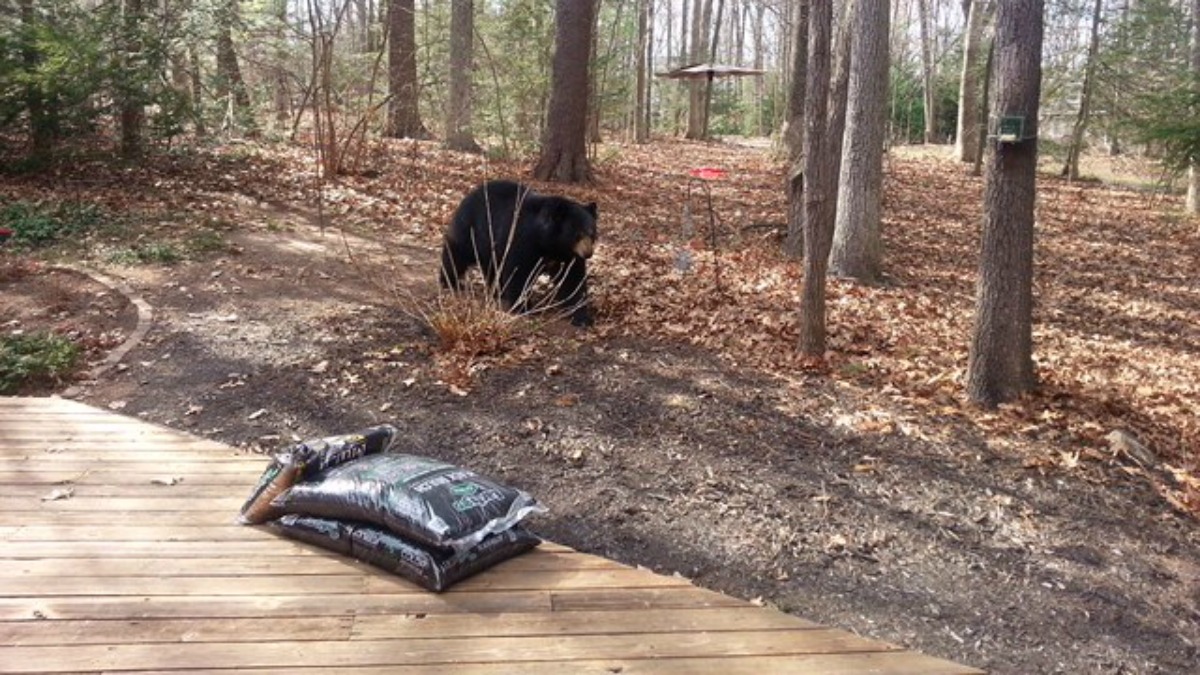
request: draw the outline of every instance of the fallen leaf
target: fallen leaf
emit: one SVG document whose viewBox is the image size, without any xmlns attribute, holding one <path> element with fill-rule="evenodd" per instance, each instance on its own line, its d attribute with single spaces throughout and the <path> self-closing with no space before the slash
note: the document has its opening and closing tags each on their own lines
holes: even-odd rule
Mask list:
<svg viewBox="0 0 1200 675">
<path fill-rule="evenodd" d="M 42 502 L 64 500 L 73 497 L 74 493 L 74 488 L 57 488 L 41 498 Z"/>
</svg>

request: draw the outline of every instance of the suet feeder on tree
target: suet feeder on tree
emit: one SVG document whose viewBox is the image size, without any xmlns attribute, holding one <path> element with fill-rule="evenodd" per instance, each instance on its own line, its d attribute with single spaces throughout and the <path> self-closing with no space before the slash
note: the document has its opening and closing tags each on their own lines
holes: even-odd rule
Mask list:
<svg viewBox="0 0 1200 675">
<path fill-rule="evenodd" d="M 1012 115 L 1000 117 L 998 124 L 997 134 L 995 137 L 999 143 L 1017 143 L 1026 140 L 1025 129 L 1026 116 Z"/>
</svg>

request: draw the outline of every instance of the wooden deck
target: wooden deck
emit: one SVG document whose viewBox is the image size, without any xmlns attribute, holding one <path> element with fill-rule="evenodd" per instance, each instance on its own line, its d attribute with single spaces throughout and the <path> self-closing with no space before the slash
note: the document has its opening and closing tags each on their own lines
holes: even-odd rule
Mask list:
<svg viewBox="0 0 1200 675">
<path fill-rule="evenodd" d="M 233 522 L 236 511 L 265 465 L 263 457 L 238 454 L 230 447 L 65 400 L 0 398 L 0 673 L 120 672 L 387 673 L 924 673 L 969 673 L 978 671 L 815 624 L 696 587 L 685 580 L 653 574 L 550 543 L 466 581 L 443 594 L 433 594 L 366 565 Z"/>
</svg>

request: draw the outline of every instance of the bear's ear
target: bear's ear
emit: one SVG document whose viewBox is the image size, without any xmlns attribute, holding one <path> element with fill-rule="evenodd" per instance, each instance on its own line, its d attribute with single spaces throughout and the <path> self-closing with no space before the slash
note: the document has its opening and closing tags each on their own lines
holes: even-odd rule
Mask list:
<svg viewBox="0 0 1200 675">
<path fill-rule="evenodd" d="M 590 202 L 585 206 L 585 210 L 589 212 L 594 218 L 598 216 L 598 211 L 596 202 Z"/>
</svg>

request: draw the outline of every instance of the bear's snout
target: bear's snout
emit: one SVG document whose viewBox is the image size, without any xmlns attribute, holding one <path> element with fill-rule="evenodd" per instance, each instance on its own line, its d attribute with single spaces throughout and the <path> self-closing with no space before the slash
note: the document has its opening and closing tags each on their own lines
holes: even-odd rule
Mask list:
<svg viewBox="0 0 1200 675">
<path fill-rule="evenodd" d="M 582 237 L 576 244 L 574 248 L 575 254 L 584 259 L 589 259 L 592 257 L 594 250 L 594 240 L 590 237 Z"/>
</svg>

